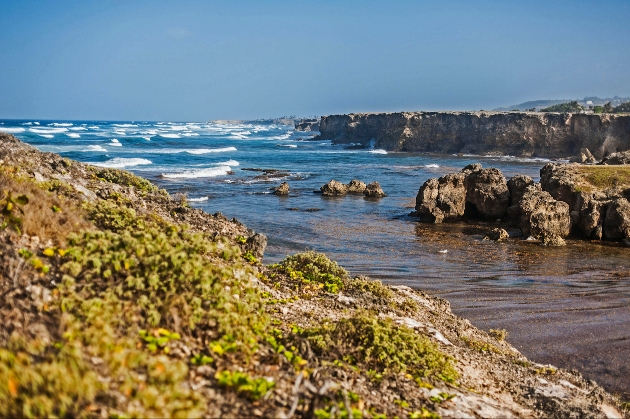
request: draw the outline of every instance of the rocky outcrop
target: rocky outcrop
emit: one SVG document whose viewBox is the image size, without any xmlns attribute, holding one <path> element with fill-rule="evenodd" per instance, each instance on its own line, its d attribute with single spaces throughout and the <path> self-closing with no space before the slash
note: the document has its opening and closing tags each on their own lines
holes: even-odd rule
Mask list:
<svg viewBox="0 0 630 419">
<path fill-rule="evenodd" d="M 603 235 L 605 239 L 612 240 L 621 240 L 630 238 L 630 203 L 624 198 L 620 198 L 609 203 L 603 223 Z"/>
<path fill-rule="evenodd" d="M 351 182 L 346 185 L 346 189 L 348 193 L 352 193 L 363 194 L 366 189 L 366 184 L 360 180 L 354 179 Z"/>
<path fill-rule="evenodd" d="M 371 198 L 378 198 L 385 197 L 386 195 L 377 181 L 375 181 L 367 185 L 363 193 L 366 197 Z"/>
<path fill-rule="evenodd" d="M 335 180 L 331 180 L 331 181 L 321 187 L 320 190 L 323 195 L 330 196 L 334 196 L 345 195 L 347 192 L 347 186 L 340 182 Z"/>
<path fill-rule="evenodd" d="M 282 182 L 278 187 L 274 188 L 274 192 L 272 192 L 276 195 L 288 195 L 290 190 L 290 187 L 288 183 L 286 182 Z"/>
<path fill-rule="evenodd" d="M 333 115 L 321 117 L 319 139 L 331 140 L 337 144 L 358 143 L 391 151 L 406 151 L 447 153 L 498 154 L 522 156 L 555 157 L 577 156 L 583 148 L 589 149 L 595 157 L 600 159 L 611 153 L 630 149 L 630 115 L 602 114 L 580 114 L 501 112 L 401 112 L 393 113 Z"/>
<path fill-rule="evenodd" d="M 303 119 L 295 123 L 295 127 L 294 129 L 295 131 L 306 132 L 314 132 L 319 131 L 320 123 L 320 121 L 316 119 Z"/>
<path fill-rule="evenodd" d="M 602 160 L 600 164 L 605 165 L 617 165 L 630 164 L 630 151 L 622 151 L 624 152 L 613 153 L 609 155 Z"/>
<path fill-rule="evenodd" d="M 543 191 L 536 185 L 532 185 L 527 188 L 517 207 L 518 211 L 515 215 L 517 223 L 525 237 L 531 237 L 535 239 L 541 240 L 543 245 L 560 246 L 565 244 L 564 239 L 569 235 L 571 228 L 571 218 L 569 212 L 569 206 L 565 202 L 557 201 L 547 192 Z"/>
<path fill-rule="evenodd" d="M 430 221 L 437 223 L 460 220 L 465 214 L 472 218 L 496 219 L 505 215 L 510 202 L 510 195 L 506 180 L 500 170 L 492 168 L 488 169 L 482 169 L 480 164 L 468 165 L 459 173 L 446 175 L 437 179 L 431 179 L 424 183 L 417 194 L 415 207 L 417 215 L 429 217 Z"/>
<path fill-rule="evenodd" d="M 516 175 L 506 182 L 509 190 L 510 196 L 510 206 L 517 205 L 520 201 L 527 187 L 532 185 L 535 183 L 531 177 L 523 175 Z"/>
<path fill-rule="evenodd" d="M 570 158 L 569 161 L 570 162 L 580 163 L 585 164 L 587 163 L 591 164 L 596 162 L 596 159 L 592 154 L 588 148 L 582 148 L 578 154 L 577 155 Z"/>
<path fill-rule="evenodd" d="M 486 219 L 495 219 L 502 218 L 505 214 L 510 203 L 510 194 L 505 177 L 499 169 L 493 168 L 488 169 L 482 169 L 471 172 L 466 179 L 466 198 L 467 212 L 471 212 L 477 216 Z"/>
<path fill-rule="evenodd" d="M 437 179 L 433 178 L 425 182 L 421 187 L 417 195 L 415 208 L 417 215 L 427 217 L 431 222 L 438 223 L 460 220 L 464 215 L 466 199 L 466 188 L 465 184 L 466 174 L 462 173 L 448 174 Z"/>
</svg>

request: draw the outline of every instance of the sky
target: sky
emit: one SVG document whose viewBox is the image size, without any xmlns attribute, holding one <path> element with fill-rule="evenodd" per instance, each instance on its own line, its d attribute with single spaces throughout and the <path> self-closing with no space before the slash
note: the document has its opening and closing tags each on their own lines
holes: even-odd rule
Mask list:
<svg viewBox="0 0 630 419">
<path fill-rule="evenodd" d="M 224 1 L 162 0 L 4 0 L 0 8 L 0 119 L 30 119 L 191 121 L 268 118 L 288 115 L 317 116 L 341 113 L 428 110 L 468 110 L 491 109 L 537 99 L 574 99 L 589 96 L 630 96 L 630 1 L 556 1 L 392 0 L 374 1 L 228 0 Z"/>
</svg>

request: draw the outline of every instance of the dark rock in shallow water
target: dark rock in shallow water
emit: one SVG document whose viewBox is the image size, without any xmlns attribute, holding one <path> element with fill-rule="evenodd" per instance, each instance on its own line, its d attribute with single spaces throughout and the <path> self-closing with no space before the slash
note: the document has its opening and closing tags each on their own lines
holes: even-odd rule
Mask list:
<svg viewBox="0 0 630 419">
<path fill-rule="evenodd" d="M 321 194 L 328 196 L 335 196 L 344 195 L 347 193 L 347 189 L 346 185 L 345 185 L 340 182 L 335 180 L 331 180 L 330 182 L 320 188 Z"/>
<path fill-rule="evenodd" d="M 529 236 L 541 240 L 543 245 L 560 246 L 565 244 L 564 239 L 569 235 L 571 226 L 571 218 L 569 212 L 569 206 L 565 202 L 557 201 L 547 192 L 541 190 L 535 186 L 530 186 L 526 190 L 518 206 L 518 223 L 524 235 Z"/>
<path fill-rule="evenodd" d="M 351 182 L 346 185 L 346 189 L 348 193 L 356 193 L 363 194 L 366 188 L 366 184 L 360 180 L 354 179 Z"/>
<path fill-rule="evenodd" d="M 492 228 L 484 238 L 486 240 L 498 241 L 502 241 L 505 240 L 509 238 L 509 234 L 508 233 L 505 229 L 499 228 Z"/>
<path fill-rule="evenodd" d="M 510 193 L 510 206 L 517 205 L 520 201 L 527 187 L 534 184 L 533 178 L 523 175 L 516 175 L 506 182 Z"/>
<path fill-rule="evenodd" d="M 288 195 L 289 193 L 290 188 L 288 183 L 286 182 L 282 182 L 278 187 L 274 188 L 274 194 L 277 195 Z"/>
<path fill-rule="evenodd" d="M 366 197 L 373 198 L 378 198 L 385 197 L 386 195 L 377 181 L 375 181 L 367 185 L 363 193 Z"/>
<path fill-rule="evenodd" d="M 469 173 L 466 179 L 466 203 L 467 207 L 466 211 L 473 212 L 466 215 L 487 219 L 493 219 L 502 218 L 505 214 L 510 203 L 510 194 L 505 177 L 499 169 L 491 168 L 476 170 Z"/>
<path fill-rule="evenodd" d="M 603 224 L 603 237 L 608 240 L 622 240 L 630 237 L 630 203 L 624 198 L 619 198 L 608 205 L 605 218 Z"/>
<path fill-rule="evenodd" d="M 454 174 L 448 174 L 437 179 L 433 178 L 426 181 L 421 187 L 417 195 L 415 208 L 418 215 L 428 217 L 432 222 L 439 223 L 460 220 L 464 214 L 466 198 L 465 173 L 456 173 Z"/>
</svg>

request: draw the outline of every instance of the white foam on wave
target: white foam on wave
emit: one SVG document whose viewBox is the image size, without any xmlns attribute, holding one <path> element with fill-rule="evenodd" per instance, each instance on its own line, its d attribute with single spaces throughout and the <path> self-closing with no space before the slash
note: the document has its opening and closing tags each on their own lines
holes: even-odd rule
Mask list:
<svg viewBox="0 0 630 419">
<path fill-rule="evenodd" d="M 439 168 L 440 166 L 436 164 L 428 164 L 423 167 L 427 168 Z"/>
<path fill-rule="evenodd" d="M 25 126 L 29 126 L 34 124 L 31 122 L 25 122 L 27 123 L 22 123 L 21 125 Z"/>
<path fill-rule="evenodd" d="M 203 202 L 208 200 L 208 197 L 206 196 L 204 197 L 192 198 L 188 198 L 187 201 L 190 202 Z"/>
<path fill-rule="evenodd" d="M 181 136 L 177 134 L 160 133 L 159 135 L 162 137 L 167 138 L 181 138 Z"/>
<path fill-rule="evenodd" d="M 376 154 L 388 154 L 386 150 L 380 149 L 375 149 L 373 150 L 369 150 L 369 153 Z"/>
<path fill-rule="evenodd" d="M 111 124 L 116 127 L 127 128 L 134 127 L 138 127 L 138 125 L 132 124 Z"/>
<path fill-rule="evenodd" d="M 141 158 L 114 158 L 104 162 L 87 162 L 89 164 L 102 167 L 111 168 L 120 168 L 131 167 L 141 165 L 149 165 L 153 163 L 149 160 Z"/>
<path fill-rule="evenodd" d="M 143 137 L 142 138 L 148 141 L 152 140 L 151 139 L 151 137 L 145 137 L 147 136 Z"/>
<path fill-rule="evenodd" d="M 77 126 L 79 127 L 70 127 L 69 129 L 72 131 L 83 131 L 87 130 L 87 128 L 82 126 Z"/>
<path fill-rule="evenodd" d="M 115 129 L 114 134 L 121 136 L 125 136 L 127 135 L 125 131 L 123 130 L 116 130 Z"/>
<path fill-rule="evenodd" d="M 50 139 L 54 138 L 54 135 L 52 134 L 39 134 L 40 137 L 42 137 Z"/>
<path fill-rule="evenodd" d="M 70 127 L 74 125 L 71 123 L 52 123 L 47 125 L 50 125 L 48 126 L 63 127 Z"/>
<path fill-rule="evenodd" d="M 119 141 L 118 139 L 114 138 L 114 140 L 113 138 L 109 144 L 109 146 L 120 147 L 122 147 L 122 145 Z"/>
<path fill-rule="evenodd" d="M 15 127 L 1 127 L 0 130 L 1 132 L 10 133 L 17 133 L 24 132 L 25 130 L 25 128 Z"/>
<path fill-rule="evenodd" d="M 101 146 L 99 145 L 90 145 L 83 151 L 100 151 L 107 152 L 107 150 Z"/>
<path fill-rule="evenodd" d="M 65 135 L 71 138 L 79 138 L 81 137 L 80 134 L 76 133 L 66 133 Z"/>
<path fill-rule="evenodd" d="M 194 136 L 198 136 L 200 135 L 199 133 L 187 132 L 186 133 L 182 133 L 183 136 L 188 137 Z"/>
<path fill-rule="evenodd" d="M 241 164 L 237 161 L 232 159 L 225 162 L 216 163 L 217 166 L 238 166 Z"/>
<path fill-rule="evenodd" d="M 229 166 L 220 166 L 218 167 L 208 168 L 196 170 L 187 171 L 176 173 L 167 173 L 160 175 L 164 178 L 170 179 L 185 178 L 198 178 L 215 177 L 225 175 L 232 170 Z"/>
<path fill-rule="evenodd" d="M 93 125 L 91 126 L 86 127 L 89 129 L 96 130 L 100 130 L 100 127 L 98 126 Z"/>
<path fill-rule="evenodd" d="M 285 145 L 280 145 L 282 146 L 292 148 L 297 148 L 297 145 L 293 144 L 287 144 Z"/>
<path fill-rule="evenodd" d="M 61 127 L 59 128 L 54 128 L 43 127 L 39 128 L 30 128 L 29 131 L 30 131 L 37 134 L 54 134 L 67 132 L 69 130 L 66 128 Z"/>
<path fill-rule="evenodd" d="M 236 151 L 238 150 L 234 147 L 222 147 L 224 148 L 208 149 L 187 149 L 181 150 L 184 152 L 197 155 L 200 154 L 216 153 L 223 152 Z"/>
</svg>

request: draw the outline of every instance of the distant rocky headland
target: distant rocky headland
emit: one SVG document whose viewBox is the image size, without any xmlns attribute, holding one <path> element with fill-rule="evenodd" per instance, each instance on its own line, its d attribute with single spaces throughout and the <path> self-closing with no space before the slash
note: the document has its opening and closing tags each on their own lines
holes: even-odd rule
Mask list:
<svg viewBox="0 0 630 419">
<path fill-rule="evenodd" d="M 531 157 L 564 158 L 578 154 L 582 148 L 587 148 L 599 159 L 616 152 L 630 149 L 630 114 L 597 114 L 518 112 L 482 112 L 422 112 L 364 113 L 323 116 L 320 122 L 320 134 L 316 139 L 331 140 L 333 144 L 360 144 L 366 147 L 380 148 L 390 151 L 448 153 L 495 154 Z"/>
</svg>

